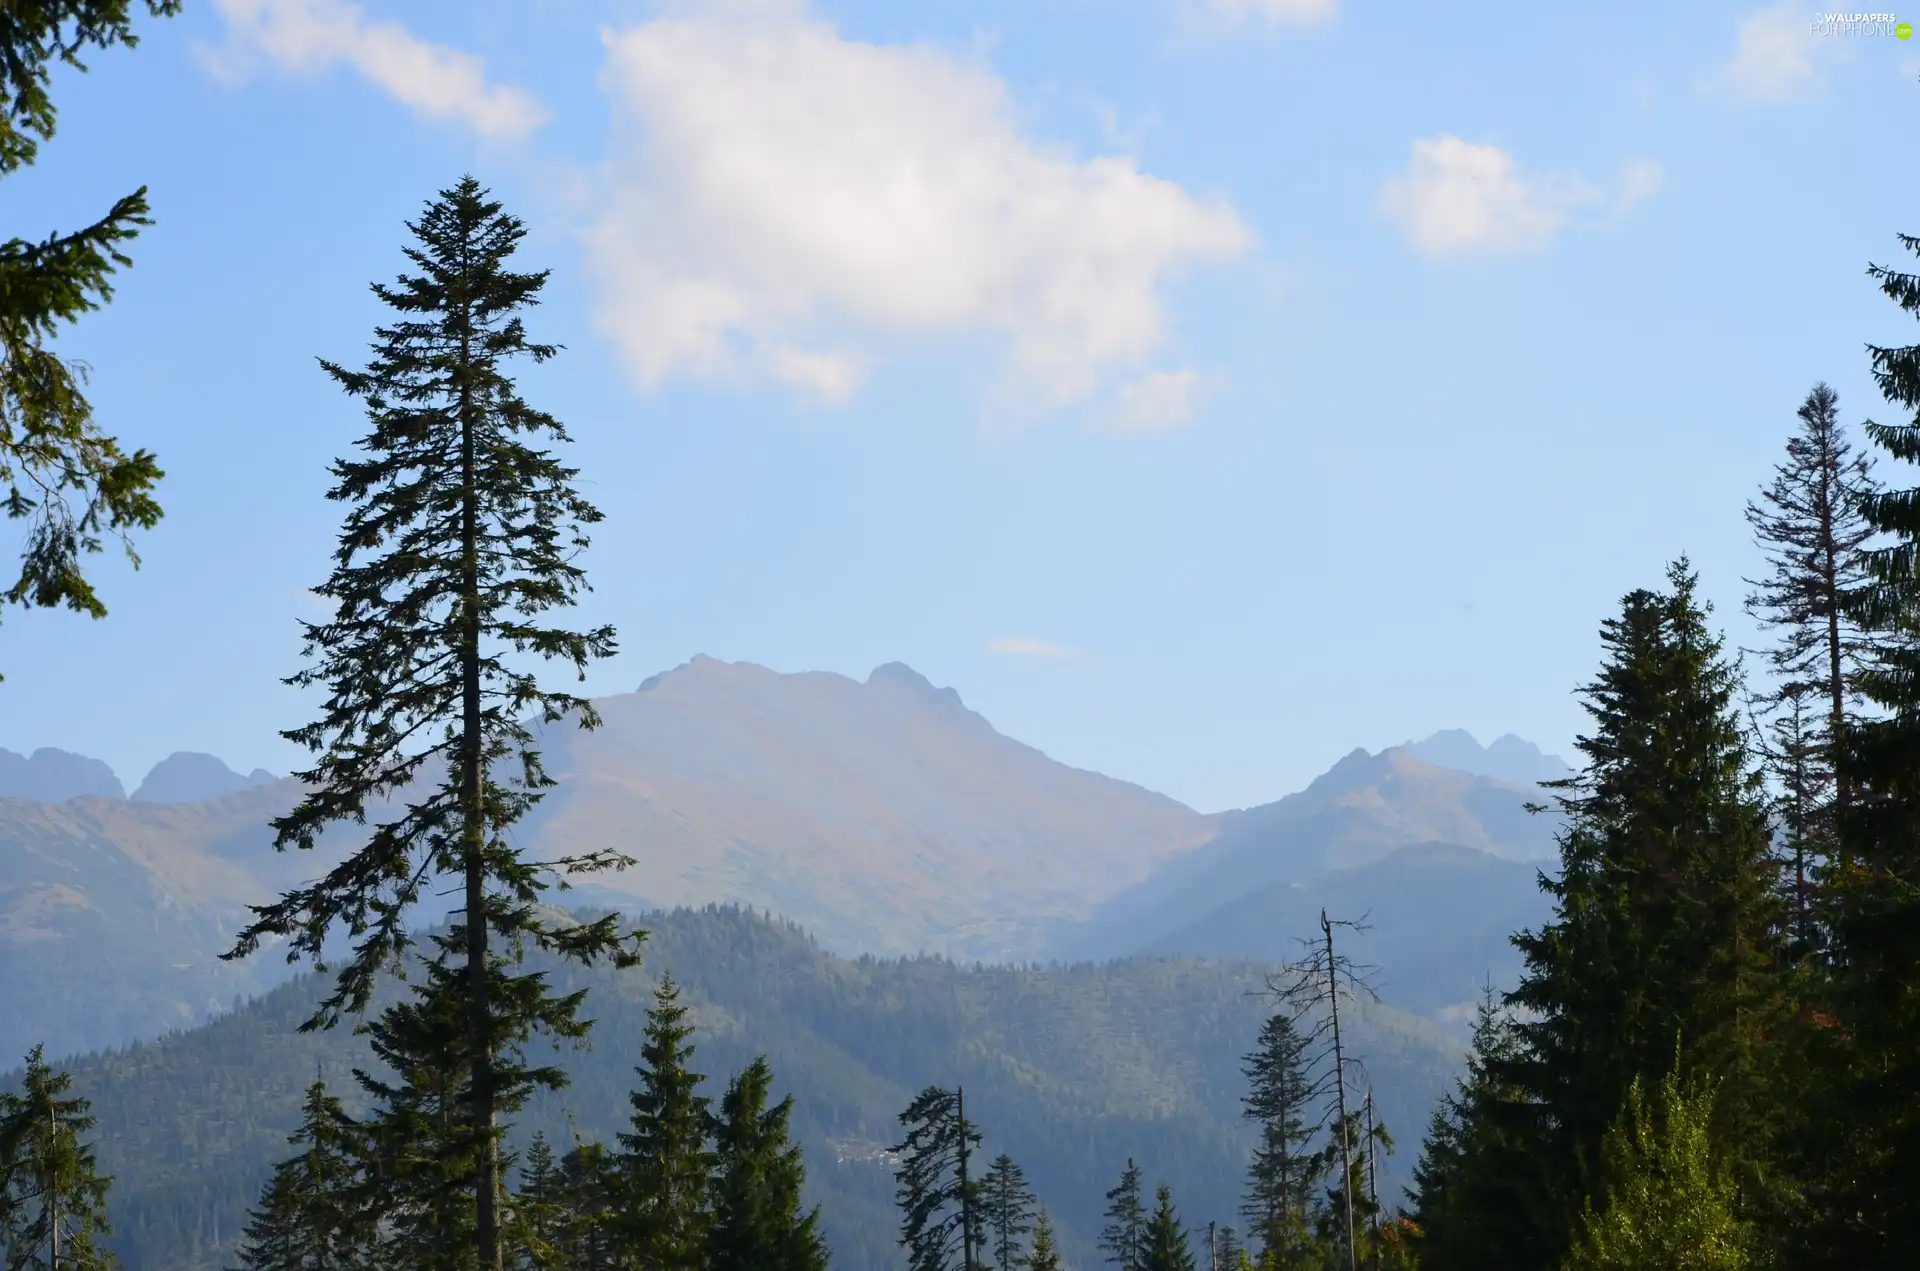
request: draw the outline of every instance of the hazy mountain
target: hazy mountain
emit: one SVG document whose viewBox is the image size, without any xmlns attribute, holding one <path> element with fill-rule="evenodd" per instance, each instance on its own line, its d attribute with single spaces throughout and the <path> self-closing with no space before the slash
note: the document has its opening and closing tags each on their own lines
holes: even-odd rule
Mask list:
<svg viewBox="0 0 1920 1271">
<path fill-rule="evenodd" d="M 1421 844 L 1449 845 L 1513 862 L 1539 861 L 1553 854 L 1557 815 L 1526 812 L 1537 791 L 1427 763 L 1398 748 L 1374 754 L 1356 749 L 1302 791 L 1268 805 L 1218 815 L 1216 835 L 1203 846 L 1170 862 L 1150 877 L 1101 904 L 1090 919 L 1057 928 L 1053 946 L 1062 957 L 1123 956 L 1149 947 L 1205 919 L 1223 906 L 1272 887 L 1297 884 L 1375 861 L 1396 849 Z"/>
<path fill-rule="evenodd" d="M 1365 929 L 1336 931 L 1339 951 L 1375 969 L 1370 978 L 1380 996 L 1399 1007 L 1463 1024 L 1470 1016 L 1467 1009 L 1489 978 L 1498 987 L 1511 987 L 1522 964 L 1508 937 L 1517 929 L 1538 927 L 1551 916 L 1550 900 L 1538 887 L 1537 868 L 1471 848 L 1442 843 L 1425 843 L 1396 849 L 1363 864 L 1334 871 L 1308 881 L 1269 885 L 1223 904 L 1187 926 L 1142 945 L 1141 953 L 1285 962 L 1302 956 L 1302 939 L 1319 939 L 1322 910 L 1335 920 L 1367 921 Z"/>
<path fill-rule="evenodd" d="M 604 723 L 591 733 L 560 726 L 541 741 L 558 786 L 516 835 L 533 854 L 550 857 L 615 846 L 638 860 L 626 873 L 598 875 L 574 898 L 625 909 L 735 901 L 793 917 L 837 952 L 946 953 L 962 960 L 1133 954 L 1252 892 L 1356 866 L 1413 843 L 1444 843 L 1524 860 L 1550 849 L 1551 822 L 1526 816 L 1519 787 L 1423 763 L 1403 751 L 1352 754 L 1302 792 L 1264 807 L 1208 818 L 1149 790 L 1061 764 L 997 732 L 948 690 L 895 663 L 861 681 L 826 673 L 788 674 L 701 657 L 598 704 Z M 44 1039 L 54 1053 L 133 1040 L 204 1018 L 213 1007 L 291 974 L 270 954 L 239 968 L 216 961 L 255 904 L 324 871 L 355 838 L 342 828 L 318 857 L 272 853 L 268 822 L 298 801 L 297 782 L 240 776 L 209 756 L 175 755 L 151 772 L 132 801 L 82 797 L 60 805 L 0 800 L 0 961 L 19 971 L 0 981 L 0 1056 Z M 246 787 L 200 803 L 172 801 L 238 784 Z M 439 897 L 421 920 L 439 918 L 452 901 Z M 1461 914 L 1464 930 L 1490 916 Z"/>
<path fill-rule="evenodd" d="M 633 871 L 593 878 L 595 900 L 626 908 L 734 900 L 805 920 L 834 948 L 854 952 L 942 951 L 984 958 L 1036 952 L 1043 921 L 1070 919 L 1211 833 L 1208 819 L 1159 794 L 1060 764 L 997 733 L 954 695 L 899 665 L 880 668 L 864 683 L 829 674 L 783 675 L 758 667 L 699 658 L 627 694 L 599 700 L 604 726 L 592 732 L 558 728 L 543 740 L 551 772 L 563 782 L 519 834 L 532 853 L 549 857 L 611 845 L 639 860 Z M 290 778 L 266 782 L 199 804 L 156 800 L 240 777 L 205 756 L 175 756 L 151 773 L 136 801 L 84 799 L 58 805 L 0 800 L 0 961 L 19 970 L 0 981 L 0 1056 L 44 1039 L 53 1053 L 132 1040 L 197 1020 L 236 993 L 276 983 L 290 972 L 270 955 L 238 969 L 215 960 L 248 917 L 246 907 L 325 870 L 353 838 L 343 829 L 320 858 L 272 852 L 268 821 L 295 805 L 299 787 Z"/>
<path fill-rule="evenodd" d="M 90 796 L 118 799 L 124 797 L 124 788 L 109 766 L 102 761 L 52 748 L 39 748 L 28 758 L 0 748 L 0 798 L 29 800 L 48 803 L 60 803 L 72 798 Z"/>
<path fill-rule="evenodd" d="M 236 772 L 217 757 L 203 753 L 182 751 L 173 753 L 154 767 L 131 797 L 136 802 L 172 803 L 196 803 L 216 799 L 259 785 L 277 780 L 276 775 L 259 768 L 246 776 Z"/>
<path fill-rule="evenodd" d="M 1039 951 L 1039 924 L 1088 916 L 1096 904 L 1211 836 L 1209 819 L 1163 795 L 1062 764 L 997 732 L 948 688 L 937 688 L 900 663 L 879 667 L 864 683 L 830 673 L 781 674 L 755 665 L 699 658 L 644 683 L 638 692 L 596 700 L 604 723 L 592 733 L 561 727 L 542 739 L 549 772 L 560 781 L 521 837 L 550 853 L 612 845 L 638 858 L 637 868 L 593 880 L 602 887 L 665 905 L 734 901 L 769 908 L 799 921 L 835 950 L 901 953 L 929 950 L 966 958 L 1026 957 Z"/>
<path fill-rule="evenodd" d="M 1560 757 L 1543 753 L 1537 746 L 1511 734 L 1504 735 L 1484 747 L 1467 731 L 1455 729 L 1438 732 L 1420 742 L 1409 742 L 1398 749 L 1429 764 L 1525 786 L 1556 780 L 1572 775 L 1572 770 Z"/>
<path fill-rule="evenodd" d="M 267 819 L 290 808 L 292 791 L 281 783 L 198 805 L 155 805 L 92 796 L 56 804 L 0 799 L 0 966 L 0 1055 L 14 1057 L 40 1041 L 54 1054 L 126 1041 L 194 1023 L 231 1004 L 233 996 L 285 978 L 270 957 L 239 967 L 217 961 L 247 917 L 246 904 L 267 898 L 274 886 L 296 878 L 298 861 L 271 853 Z"/>
<path fill-rule="evenodd" d="M 527 1111 L 519 1137 L 540 1129 L 564 1145 L 574 1131 L 608 1139 L 625 1124 L 653 976 L 672 972 L 696 1030 L 694 1064 L 714 1094 L 758 1053 L 769 1056 L 779 1096 L 794 1094 L 793 1135 L 804 1150 L 838 1271 L 889 1271 L 899 1265 L 894 1177 L 882 1151 L 899 1140 L 898 1112 L 927 1084 L 964 1085 L 969 1113 L 984 1131 L 983 1160 L 1003 1150 L 1019 1161 L 1057 1221 L 1073 1265 L 1092 1268 L 1102 1200 L 1130 1155 L 1175 1184 L 1189 1224 L 1235 1220 L 1251 1141 L 1239 1109 L 1245 1081 L 1239 1067 L 1270 1007 L 1258 965 L 1152 961 L 1034 970 L 964 970 L 940 959 L 846 961 L 823 953 L 796 927 L 725 910 L 654 916 L 640 972 L 555 973 L 558 988 L 589 987 L 587 1013 L 597 1020 L 590 1052 L 560 1052 L 573 1086 Z M 126 1265 L 148 1271 L 209 1271 L 231 1265 L 231 1244 L 297 1117 L 301 1091 L 318 1070 L 340 1094 L 354 1093 L 348 1070 L 367 1053 L 350 1028 L 299 1035 L 316 987 L 305 979 L 210 1025 L 126 1052 L 87 1058 L 73 1065 L 76 1091 L 94 1100 L 100 1166 L 116 1178 L 112 1201 L 117 1246 Z M 1434 1101 L 1457 1067 L 1459 1051 L 1430 1024 L 1372 1005 L 1342 1015 L 1351 1054 L 1365 1056 L 1383 1120 L 1404 1145 L 1379 1179 L 1383 1194 L 1399 1195 Z"/>
</svg>

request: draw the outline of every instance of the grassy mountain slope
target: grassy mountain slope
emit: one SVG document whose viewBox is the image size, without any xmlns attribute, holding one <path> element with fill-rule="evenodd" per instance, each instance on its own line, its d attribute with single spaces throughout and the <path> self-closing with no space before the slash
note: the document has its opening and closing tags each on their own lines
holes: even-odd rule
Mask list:
<svg viewBox="0 0 1920 1271">
<path fill-rule="evenodd" d="M 698 1066 L 715 1086 L 760 1052 L 770 1056 L 780 1088 L 796 1094 L 795 1136 L 804 1146 L 840 1271 L 878 1271 L 898 1266 L 892 1173 L 878 1151 L 898 1139 L 897 1112 L 927 1083 L 963 1083 L 991 1154 L 1004 1149 L 1022 1161 L 1082 1266 L 1090 1266 L 1102 1195 L 1131 1154 L 1151 1179 L 1171 1182 L 1189 1221 L 1234 1220 L 1249 1141 L 1239 1117 L 1240 1056 L 1251 1047 L 1265 1008 L 1262 970 L 1254 964 L 1146 961 L 1042 970 L 961 968 L 939 959 L 849 961 L 823 953 L 796 927 L 734 909 L 656 916 L 644 971 L 590 976 L 594 1049 L 564 1056 L 576 1084 L 559 1100 L 533 1109 L 522 1129 L 609 1136 L 623 1124 L 652 978 L 668 970 L 682 983 L 698 1030 Z M 303 979 L 209 1025 L 130 1050 L 88 1057 L 74 1065 L 77 1089 L 95 1101 L 101 1165 L 117 1176 L 113 1205 L 126 1264 L 147 1271 L 203 1271 L 217 1266 L 296 1117 L 300 1091 L 317 1071 L 342 1088 L 362 1048 L 349 1031 L 300 1036 L 295 1030 L 315 988 Z M 1411 1144 L 1457 1061 L 1457 1051 L 1433 1026 L 1383 1007 L 1356 1008 L 1346 1020 L 1355 1051 L 1368 1055 L 1385 1122 Z M 1406 1177 L 1412 1150 L 1393 1162 L 1389 1186 Z"/>
<path fill-rule="evenodd" d="M 285 808 L 285 792 L 262 786 L 209 804 L 159 805 L 89 797 L 53 804 L 0 799 L 0 963 L 8 968 L 0 994 L 0 1054 L 15 1058 L 36 1042 L 57 1055 L 186 1026 L 281 977 L 268 966 L 233 967 L 216 961 L 246 917 L 245 904 L 263 899 L 292 862 L 272 858 L 265 820 Z"/>
<path fill-rule="evenodd" d="M 898 663 L 878 668 L 864 683 L 826 672 L 784 675 L 757 666 L 697 658 L 630 693 L 597 701 L 605 723 L 597 732 L 558 729 L 545 740 L 550 771 L 562 783 L 526 829 L 526 840 L 556 850 L 608 845 L 629 849 L 641 865 L 599 883 L 665 905 L 734 901 L 785 912 L 835 949 L 903 954 L 927 950 L 988 959 L 1034 955 L 1038 923 L 1086 916 L 1094 904 L 1210 836 L 1207 819 L 1171 799 L 1110 778 L 1068 767 L 997 732 L 953 694 Z"/>
</svg>

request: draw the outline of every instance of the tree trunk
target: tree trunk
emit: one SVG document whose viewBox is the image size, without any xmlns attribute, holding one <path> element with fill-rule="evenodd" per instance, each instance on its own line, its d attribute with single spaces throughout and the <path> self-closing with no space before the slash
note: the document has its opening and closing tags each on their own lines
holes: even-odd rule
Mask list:
<svg viewBox="0 0 1920 1271">
<path fill-rule="evenodd" d="M 463 313 L 460 386 L 462 489 L 462 598 L 463 620 L 461 658 L 463 717 L 460 783 L 461 788 L 467 963 L 470 995 L 468 1020 L 472 1097 L 472 1128 L 479 1157 L 474 1185 L 478 1263 L 484 1271 L 504 1271 L 498 1226 L 498 1147 L 494 1134 L 495 1116 L 491 1043 L 485 857 L 487 838 L 480 674 L 480 587 L 478 554 L 477 411 L 467 379 L 472 360 L 472 323 Z"/>
<path fill-rule="evenodd" d="M 1354 1231 L 1352 1185 L 1351 1180 L 1352 1158 L 1345 1099 L 1343 1055 L 1338 1009 L 1338 981 L 1331 926 L 1323 908 L 1321 919 L 1325 941 L 1329 982 L 1329 1000 L 1334 1048 L 1337 1107 L 1341 1136 L 1342 1164 L 1342 1180 L 1341 1189 L 1344 1200 L 1347 1263 L 1350 1271 L 1357 1271 Z"/>
</svg>

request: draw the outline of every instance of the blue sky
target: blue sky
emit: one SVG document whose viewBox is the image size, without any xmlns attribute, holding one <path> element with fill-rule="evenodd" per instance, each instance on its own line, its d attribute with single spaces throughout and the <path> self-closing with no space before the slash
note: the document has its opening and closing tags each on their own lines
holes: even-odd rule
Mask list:
<svg viewBox="0 0 1920 1271">
<path fill-rule="evenodd" d="M 8 610 L 0 627 L 0 747 L 58 746 L 106 758 L 129 784 L 176 748 L 286 771 L 298 755 L 276 736 L 309 708 L 284 686 L 337 523 L 324 469 L 363 425 L 313 359 L 361 360 L 378 313 L 365 284 L 398 271 L 405 218 L 470 170 L 531 224 L 525 262 L 555 271 L 533 331 L 569 350 L 522 386 L 574 429 L 576 458 L 603 510 L 587 617 L 616 622 L 624 650 L 588 686 L 615 693 L 698 652 L 798 671 L 908 661 L 1023 741 L 1211 810 L 1277 798 L 1357 744 L 1375 748 L 1453 725 L 1567 750 L 1583 720 L 1572 692 L 1596 667 L 1598 621 L 1687 552 L 1735 641 L 1751 641 L 1738 605 L 1756 561 L 1741 515 L 1815 379 L 1835 384 L 1847 419 L 1892 418 L 1873 390 L 1862 345 L 1917 335 L 1863 274 L 1920 227 L 1920 40 L 1813 35 L 1813 7 L 1480 4 L 1471 15 L 1353 0 L 979 0 L 959 3 L 745 0 L 659 5 L 580 0 L 190 0 L 187 13 L 57 82 L 61 130 L 35 170 L 9 180 L 2 232 L 32 236 L 80 222 L 144 181 L 157 214 L 111 307 L 76 326 L 61 347 L 93 365 L 93 399 L 107 428 L 163 458 L 167 520 L 142 540 L 143 570 L 101 564 L 110 619 Z"/>
</svg>

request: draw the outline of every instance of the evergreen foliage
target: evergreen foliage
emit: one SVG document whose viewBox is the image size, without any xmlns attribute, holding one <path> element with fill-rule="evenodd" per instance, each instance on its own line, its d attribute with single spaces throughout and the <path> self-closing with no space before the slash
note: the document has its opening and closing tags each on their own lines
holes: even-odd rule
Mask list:
<svg viewBox="0 0 1920 1271">
<path fill-rule="evenodd" d="M 1196 1271 L 1196 1265 L 1186 1231 L 1177 1214 L 1168 1184 L 1158 1186 L 1156 1206 L 1145 1227 L 1141 1257 L 1141 1271 Z"/>
<path fill-rule="evenodd" d="M 61 329 L 110 301 L 112 274 L 131 263 L 124 248 L 151 221 L 145 186 L 117 200 L 102 218 L 87 227 L 32 242 L 15 237 L 0 244 L 0 488 L 0 503 L 9 519 L 27 521 L 20 573 L 0 593 L 0 603 L 66 608 L 99 619 L 106 607 L 83 571 L 84 557 L 102 550 L 105 535 L 116 538 L 137 567 L 130 534 L 156 525 L 162 513 L 152 491 L 163 475 L 153 454 L 143 449 L 129 454 L 98 426 L 84 392 L 85 369 L 48 347 Z M 54 66 L 85 70 L 86 51 L 138 43 L 131 21 L 132 0 L 11 0 L 0 19 L 0 178 L 34 164 L 41 144 L 54 136 L 57 114 L 50 91 Z M 145 0 L 145 9 L 155 18 L 177 14 L 180 0 Z"/>
<path fill-rule="evenodd" d="M 320 879 L 259 908 L 228 957 L 246 956 L 269 936 L 286 939 L 289 959 L 321 958 L 328 937 L 342 926 L 355 943 L 311 1026 L 324 1027 L 368 1006 L 378 973 L 395 965 L 413 942 L 405 920 L 426 886 L 443 879 L 461 884 L 470 1165 L 464 1166 L 481 1266 L 499 1268 L 500 1107 L 513 1058 L 496 1049 L 534 1031 L 578 1036 L 577 999 L 552 999 L 537 980 L 494 973 L 527 945 L 577 959 L 630 956 L 610 916 L 596 923 L 555 925 L 534 905 L 553 874 L 611 867 L 623 859 L 602 851 L 543 866 L 524 860 L 506 833 L 549 789 L 529 721 L 597 723 L 586 699 L 543 690 L 524 659 L 562 660 L 583 676 L 588 663 L 615 651 L 610 627 L 580 632 L 540 624 L 546 611 L 571 605 L 587 583 L 576 559 L 600 513 L 571 488 L 576 474 L 538 444 L 569 440 L 559 421 L 524 402 L 507 371 L 515 359 L 545 362 L 557 348 L 529 341 L 520 312 L 535 302 L 547 276 L 507 268 L 526 230 L 469 176 L 426 206 L 406 255 L 419 272 L 372 290 L 398 317 L 378 330 L 373 360 L 364 372 L 321 363 L 348 394 L 363 401 L 372 429 L 359 443 L 364 456 L 336 462 L 330 498 L 349 505 L 331 577 L 316 591 L 336 607 L 329 621 L 303 624 L 310 665 L 288 681 L 327 692 L 322 717 L 285 735 L 319 757 L 299 778 L 308 792 L 295 810 L 274 822 L 277 849 L 311 849 L 330 824 L 361 824 L 390 795 L 411 800 L 373 824 L 364 844 Z"/>
<path fill-rule="evenodd" d="M 1787 889 L 1796 947 L 1810 951 L 1817 943 L 1812 892 L 1815 873 L 1836 849 L 1835 801 L 1837 748 L 1861 706 L 1861 674 L 1872 663 L 1878 640 L 1859 622 L 1858 611 L 1871 579 L 1863 549 L 1876 533 L 1865 512 L 1876 489 L 1867 454 L 1853 451 L 1840 422 L 1837 395 L 1823 382 L 1812 387 L 1797 413 L 1799 428 L 1786 442 L 1787 457 L 1757 501 L 1749 503 L 1745 512 L 1768 565 L 1764 578 L 1751 582 L 1748 609 L 1777 637 L 1765 656 L 1774 681 L 1762 698 L 1769 720 L 1768 760 L 1778 792 L 1791 869 Z"/>
<path fill-rule="evenodd" d="M 1105 1225 L 1101 1232 L 1100 1249 L 1108 1255 L 1107 1261 L 1121 1271 L 1145 1271 L 1147 1214 L 1144 1207 L 1141 1170 L 1130 1157 L 1118 1183 L 1106 1193 Z"/>
<path fill-rule="evenodd" d="M 93 1148 L 80 1137 L 96 1125 L 88 1100 L 73 1095 L 71 1074 L 53 1069 L 37 1046 L 28 1056 L 20 1091 L 0 1094 L 0 1268 L 4 1271 L 102 1271 L 119 1265 L 98 1239 L 110 1233 L 106 1200 L 113 1180 L 98 1173 Z"/>
<path fill-rule="evenodd" d="M 1910 488 L 1878 491 L 1863 502 L 1867 524 L 1890 539 L 1867 556 L 1871 579 L 1854 612 L 1884 642 L 1874 663 L 1861 677 L 1861 688 L 1880 714 L 1853 727 L 1842 759 L 1841 780 L 1855 792 L 1840 821 L 1847 869 L 1839 880 L 1834 932 L 1840 1038 L 1836 1039 L 1836 1140 L 1823 1207 L 1828 1217 L 1818 1246 L 1825 1265 L 1889 1269 L 1911 1260 L 1912 1233 L 1920 1227 L 1920 1000 L 1913 988 L 1920 980 L 1920 587 L 1920 490 Z M 1910 414 L 1910 423 L 1865 425 L 1866 434 L 1886 456 L 1902 464 L 1920 463 L 1920 344 L 1870 348 L 1873 371 L 1883 397 Z M 1885 293 L 1907 314 L 1920 319 L 1920 274 L 1876 266 L 1871 271 Z M 1900 236 L 1904 249 L 1920 256 L 1920 237 Z"/>
<path fill-rule="evenodd" d="M 1738 674 L 1709 630 L 1692 571 L 1682 561 L 1668 571 L 1669 591 L 1633 591 L 1601 631 L 1607 660 L 1583 696 L 1595 730 L 1578 741 L 1587 767 L 1558 797 L 1569 818 L 1561 840 L 1561 872 L 1541 881 L 1556 903 L 1556 919 L 1542 930 L 1516 936 L 1527 970 L 1509 1000 L 1528 1014 L 1515 1025 L 1520 1045 L 1495 1075 L 1529 1111 L 1515 1127 L 1528 1166 L 1545 1185 L 1488 1255 L 1515 1265 L 1543 1265 L 1563 1257 L 1584 1198 L 1592 1192 L 1601 1144 L 1636 1075 L 1656 1079 L 1672 1066 L 1676 1038 L 1682 1039 L 1684 1069 L 1725 1075 L 1718 1113 L 1722 1138 L 1749 1179 L 1763 1179 L 1774 1136 L 1765 1092 L 1774 1056 L 1765 1039 L 1782 1017 L 1777 911 L 1764 803 L 1737 710 Z"/>
<path fill-rule="evenodd" d="M 307 1089 L 300 1126 L 287 1140 L 299 1151 L 276 1167 L 245 1230 L 237 1271 L 372 1271 L 370 1199 L 361 1179 L 365 1140 L 336 1097 L 330 1095 L 324 1081 L 317 1080 Z"/>
<path fill-rule="evenodd" d="M 772 1108 L 766 1107 L 773 1076 L 764 1056 L 759 1056 L 728 1086 L 715 1130 L 716 1157 L 707 1271 L 826 1271 L 829 1256 L 819 1229 L 819 1209 L 805 1209 L 802 1198 L 805 1170 L 800 1149 L 788 1139 L 794 1098 L 790 1095 Z"/>
<path fill-rule="evenodd" d="M 704 1075 L 690 1069 L 694 1048 L 678 988 L 669 975 L 657 985 L 648 1019 L 638 1084 L 630 1097 L 630 1128 L 619 1136 L 623 1241 L 639 1265 L 660 1271 L 698 1271 L 705 1256 L 710 1218 L 709 1189 L 715 1158 L 710 1146 L 712 1131 L 711 1101 L 698 1091 Z"/>
<path fill-rule="evenodd" d="M 1314 1092 L 1307 1070 L 1307 1039 L 1287 1012 L 1278 1012 L 1263 1025 L 1256 1049 L 1246 1056 L 1243 1069 L 1249 1084 L 1244 1104 L 1246 1118 L 1255 1124 L 1257 1139 L 1249 1169 L 1243 1215 L 1265 1261 L 1275 1271 L 1307 1266 L 1318 1258 L 1308 1214 L 1322 1180 L 1335 1162 L 1325 1149 L 1311 1146 L 1322 1119 L 1313 1106 Z"/>
<path fill-rule="evenodd" d="M 979 1181 L 969 1174 L 969 1153 L 981 1143 L 980 1133 L 965 1116 L 962 1090 L 932 1086 L 922 1091 L 898 1117 L 907 1134 L 893 1150 L 899 1154 L 897 1202 L 901 1211 L 901 1245 L 908 1251 L 908 1271 L 976 1271 L 985 1234 L 978 1226 Z"/>
<path fill-rule="evenodd" d="M 1062 1271 L 1062 1264 L 1055 1240 L 1052 1220 L 1044 1207 L 1037 1212 L 1031 1247 L 1026 1265 L 1029 1271 Z"/>
<path fill-rule="evenodd" d="M 1737 1213 L 1737 1186 L 1713 1147 L 1713 1084 L 1705 1080 L 1684 1082 L 1673 1072 L 1663 1078 L 1651 1100 L 1644 1096 L 1642 1079 L 1634 1078 L 1618 1122 L 1608 1133 L 1603 1152 L 1604 1201 L 1599 1205 L 1589 1203 L 1578 1239 L 1563 1264 L 1563 1271 L 1742 1271 L 1750 1265 L 1748 1234 Z"/>
<path fill-rule="evenodd" d="M 1035 1197 L 1020 1166 L 1007 1154 L 1001 1153 L 992 1161 L 982 1182 L 980 1209 L 981 1219 L 990 1247 L 995 1271 L 1017 1271 L 1027 1265 L 1026 1239 L 1032 1233 Z"/>
</svg>

